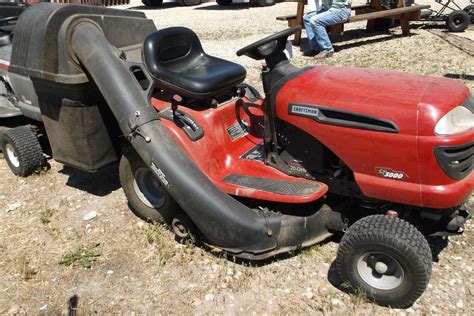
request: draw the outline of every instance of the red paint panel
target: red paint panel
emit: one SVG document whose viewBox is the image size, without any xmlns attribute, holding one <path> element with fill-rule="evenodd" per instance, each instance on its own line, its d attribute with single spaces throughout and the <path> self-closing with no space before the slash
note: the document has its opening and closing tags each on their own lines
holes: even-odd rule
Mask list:
<svg viewBox="0 0 474 316">
<path fill-rule="evenodd" d="M 189 114 L 201 125 L 205 133 L 204 137 L 195 142 L 191 142 L 187 136 L 171 121 L 163 119 L 163 123 L 177 143 L 198 166 L 211 180 L 215 185 L 228 194 L 258 199 L 288 203 L 302 203 L 314 201 L 324 196 L 329 188 L 323 183 L 317 182 L 323 188 L 318 192 L 308 196 L 291 196 L 283 195 L 241 187 L 220 181 L 229 174 L 237 174 L 278 180 L 315 182 L 289 176 L 260 162 L 239 158 L 244 154 L 262 142 L 261 138 L 248 134 L 233 141 L 225 129 L 238 122 L 236 112 L 240 108 L 236 106 L 235 100 L 214 109 L 194 110 L 183 106 L 179 107 L 180 110 Z M 241 119 L 254 124 L 262 124 L 258 119 L 263 120 L 263 112 L 255 107 L 250 110 L 253 115 L 253 120 L 241 109 Z M 168 103 L 152 98 L 152 103 L 157 110 L 162 110 L 169 107 Z"/>
<path fill-rule="evenodd" d="M 279 118 L 299 127 L 317 139 L 330 149 L 353 170 L 356 181 L 364 194 L 369 197 L 405 204 L 436 208 L 453 207 L 463 202 L 472 191 L 473 185 L 473 174 L 461 181 L 457 182 L 447 176 L 439 166 L 434 155 L 434 148 L 438 145 L 459 145 L 474 140 L 474 130 L 463 134 L 451 137 L 435 137 L 434 127 L 439 119 L 451 109 L 465 101 L 469 93 L 467 88 L 459 82 L 448 79 L 366 69 L 329 67 L 319 66 L 290 81 L 279 92 L 277 98 L 277 114 Z M 319 123 L 312 119 L 288 115 L 288 103 L 297 103 L 322 106 L 359 113 L 391 121 L 399 127 L 399 133 L 388 133 L 356 129 Z M 409 177 L 399 180 L 382 178 L 377 172 L 380 167 L 402 172 Z M 419 133 L 428 136 L 420 138 Z"/>
</svg>

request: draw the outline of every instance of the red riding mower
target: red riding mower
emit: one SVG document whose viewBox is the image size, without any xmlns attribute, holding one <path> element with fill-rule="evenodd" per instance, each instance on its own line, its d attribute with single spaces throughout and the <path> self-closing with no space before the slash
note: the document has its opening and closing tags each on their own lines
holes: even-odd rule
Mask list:
<svg viewBox="0 0 474 316">
<path fill-rule="evenodd" d="M 282 31 L 243 48 L 236 53 L 267 62 L 262 69 L 263 97 L 253 88 L 243 83 L 247 72 L 240 65 L 205 54 L 195 32 L 180 26 L 158 30 L 142 13 L 72 5 L 39 4 L 25 11 L 18 20 L 5 82 L 14 96 L 13 101 L 25 116 L 38 120 L 36 128 L 48 137 L 54 159 L 79 169 L 95 171 L 120 159 L 120 179 L 131 208 L 137 215 L 147 220 L 168 223 L 181 239 L 193 234 L 205 245 L 226 251 L 230 256 L 258 260 L 310 246 L 337 232 L 344 232 L 335 263 L 342 279 L 380 304 L 395 307 L 408 307 L 422 294 L 430 279 L 432 254 L 425 236 L 461 234 L 465 221 L 471 217 L 467 202 L 473 190 L 474 100 L 466 86 L 454 80 L 366 69 L 319 66 L 298 68 L 289 63 L 284 52 L 287 37 L 299 30 L 299 26 Z M 2 139 L 3 148 L 10 148 L 17 160 L 5 157 L 14 172 L 29 159 L 20 133 Z"/>
</svg>

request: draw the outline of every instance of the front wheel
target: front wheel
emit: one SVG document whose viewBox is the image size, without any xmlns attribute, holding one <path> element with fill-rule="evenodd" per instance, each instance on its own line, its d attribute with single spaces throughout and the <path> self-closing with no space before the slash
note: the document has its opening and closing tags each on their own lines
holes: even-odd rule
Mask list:
<svg viewBox="0 0 474 316">
<path fill-rule="evenodd" d="M 454 32 L 461 32 L 465 30 L 469 25 L 470 21 L 470 17 L 468 13 L 462 10 L 456 10 L 449 14 L 447 19 L 446 21 L 446 25 L 449 31 Z"/>
<path fill-rule="evenodd" d="M 172 219 L 174 218 L 180 209 L 174 200 L 153 175 L 149 168 L 145 164 L 134 150 L 129 150 L 121 157 L 119 171 L 120 181 L 124 192 L 127 198 L 130 209 L 139 217 L 150 222 L 171 224 Z"/>
<path fill-rule="evenodd" d="M 31 126 L 21 126 L 19 127 L 13 128 L 7 131 L 2 135 L 1 142 L 2 150 L 5 159 L 9 167 L 14 174 L 18 176 L 25 177 L 30 175 L 40 168 L 46 165 L 46 161 L 40 144 L 37 137 L 33 132 Z"/>
<path fill-rule="evenodd" d="M 365 294 L 367 298 L 372 300 L 381 305 L 397 308 L 405 308 L 412 305 L 422 294 L 427 286 L 431 275 L 432 254 L 426 239 L 417 229 L 407 222 L 398 218 L 392 218 L 382 215 L 375 215 L 360 219 L 350 227 L 340 242 L 336 262 L 337 269 L 341 278 L 352 291 L 360 291 Z"/>
</svg>

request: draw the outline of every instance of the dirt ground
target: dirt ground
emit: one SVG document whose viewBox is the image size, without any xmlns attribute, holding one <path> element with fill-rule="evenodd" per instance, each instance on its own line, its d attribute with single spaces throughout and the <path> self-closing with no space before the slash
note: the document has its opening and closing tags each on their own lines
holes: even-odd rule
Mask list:
<svg viewBox="0 0 474 316">
<path fill-rule="evenodd" d="M 90 314 L 251 314 L 441 314 L 474 315 L 474 284 L 473 261 L 474 225 L 472 221 L 467 224 L 466 233 L 436 244 L 445 247 L 433 265 L 432 279 L 424 295 L 408 310 L 393 310 L 365 302 L 361 295 L 347 295 L 336 287 L 337 277 L 332 266 L 337 248 L 337 241 L 331 240 L 297 254 L 259 265 L 235 262 L 189 243 L 185 245 L 176 242 L 172 233 L 165 228 L 144 223 L 130 212 L 118 181 L 117 165 L 96 174 L 86 174 L 51 161 L 51 170 L 25 178 L 16 178 L 9 170 L 5 161 L 0 159 L 0 314 L 61 314 L 67 312 L 68 301 L 76 295 L 79 314 Z M 365 34 L 363 22 L 350 24 L 344 35 L 335 42 L 336 55 L 322 63 L 330 65 L 367 67 L 457 78 L 474 89 L 474 26 L 460 36 L 448 33 L 442 27 L 415 22 L 410 37 L 401 37 L 400 27 L 385 33 Z M 247 82 L 259 88 L 259 63 L 245 57 L 239 58 L 234 54 L 237 49 L 286 27 L 285 22 L 275 21 L 276 16 L 290 14 L 295 11 L 296 3 L 282 3 L 265 8 L 244 4 L 223 8 L 209 2 L 196 7 L 180 7 L 173 3 L 166 3 L 159 9 L 145 9 L 138 0 L 133 0 L 130 8 L 144 11 L 160 27 L 181 25 L 195 29 L 209 53 L 241 63 L 248 68 Z M 315 64 L 313 59 L 302 56 L 295 46 L 293 63 L 300 66 Z M 98 215 L 89 221 L 83 218 L 94 211 Z"/>
</svg>

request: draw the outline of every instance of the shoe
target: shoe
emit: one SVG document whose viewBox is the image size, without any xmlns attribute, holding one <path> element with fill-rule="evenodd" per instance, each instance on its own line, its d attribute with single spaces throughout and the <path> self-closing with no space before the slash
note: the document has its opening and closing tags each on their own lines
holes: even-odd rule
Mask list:
<svg viewBox="0 0 474 316">
<path fill-rule="evenodd" d="M 318 59 L 323 59 L 331 57 L 334 53 L 334 51 L 322 51 L 313 58 Z"/>
<path fill-rule="evenodd" d="M 321 52 L 318 50 L 310 49 L 308 50 L 307 50 L 303 52 L 303 56 L 310 57 L 312 57 L 316 55 Z"/>
</svg>

